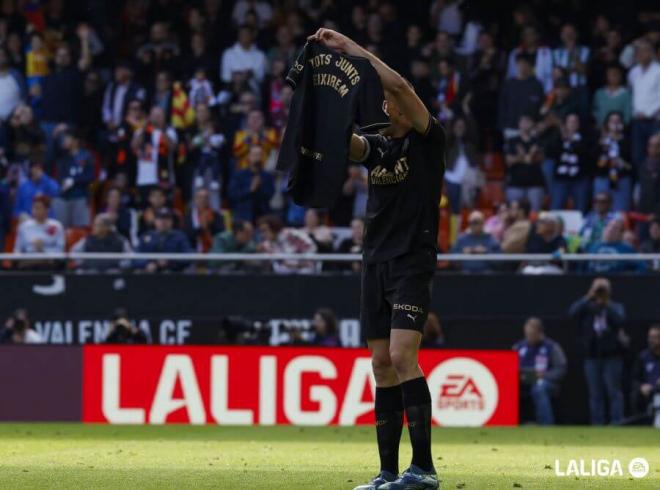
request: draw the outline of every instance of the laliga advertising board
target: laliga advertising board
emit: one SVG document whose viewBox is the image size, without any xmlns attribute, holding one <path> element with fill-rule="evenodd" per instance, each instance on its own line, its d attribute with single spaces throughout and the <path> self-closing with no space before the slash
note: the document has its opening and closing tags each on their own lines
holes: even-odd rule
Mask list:
<svg viewBox="0 0 660 490">
<path fill-rule="evenodd" d="M 84 346 L 83 421 L 123 424 L 157 424 L 172 423 L 246 425 L 294 424 L 299 425 L 349 425 L 373 423 L 374 384 L 368 350 L 360 349 L 250 347 Z M 448 426 L 514 425 L 518 423 L 518 362 L 516 353 L 505 351 L 461 351 L 429 350 L 420 352 L 420 364 L 427 377 L 433 401 L 433 420 L 437 425 Z"/>
</svg>

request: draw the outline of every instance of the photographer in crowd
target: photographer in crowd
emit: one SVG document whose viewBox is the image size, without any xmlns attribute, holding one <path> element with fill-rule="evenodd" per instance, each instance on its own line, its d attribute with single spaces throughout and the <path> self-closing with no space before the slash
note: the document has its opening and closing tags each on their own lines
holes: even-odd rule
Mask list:
<svg viewBox="0 0 660 490">
<path fill-rule="evenodd" d="M 126 311 L 122 310 L 117 310 L 112 326 L 105 340 L 105 344 L 147 344 L 148 340 L 144 332 L 138 328 L 127 318 Z"/>
<path fill-rule="evenodd" d="M 17 309 L 5 322 L 4 326 L 0 328 L 0 344 L 36 344 L 43 343 L 43 338 L 38 332 L 32 329 L 27 310 L 23 309 Z"/>
<path fill-rule="evenodd" d="M 655 324 L 650 327 L 648 333 L 648 348 L 642 351 L 637 358 L 633 370 L 633 378 L 631 404 L 634 411 L 644 415 L 644 419 L 657 419 L 660 414 L 660 324 Z"/>
<path fill-rule="evenodd" d="M 623 364 L 623 352 L 628 345 L 629 339 L 624 328 L 626 317 L 623 304 L 612 301 L 612 290 L 610 281 L 602 276 L 594 280 L 587 294 L 575 302 L 569 309 L 569 314 L 578 324 L 584 357 L 584 368 L 588 392 L 592 425 L 602 425 L 606 423 L 606 397 L 610 423 L 616 424 L 623 419 L 623 397 L 621 387 Z"/>
</svg>

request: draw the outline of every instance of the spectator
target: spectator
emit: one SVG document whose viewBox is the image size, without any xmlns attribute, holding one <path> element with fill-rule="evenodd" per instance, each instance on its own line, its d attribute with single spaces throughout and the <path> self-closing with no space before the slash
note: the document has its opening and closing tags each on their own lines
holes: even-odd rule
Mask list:
<svg viewBox="0 0 660 490">
<path fill-rule="evenodd" d="M 263 215 L 257 222 L 260 238 L 259 242 L 257 246 L 257 251 L 263 253 L 287 253 L 291 254 L 316 253 L 316 246 L 312 239 L 304 232 L 300 230 L 290 228 L 284 229 L 281 220 L 275 216 L 271 215 Z M 272 265 L 273 271 L 280 274 L 297 273 L 313 273 L 317 271 L 317 264 L 312 261 L 307 261 L 291 259 L 291 260 L 274 261 Z"/>
<path fill-rule="evenodd" d="M 274 193 L 274 180 L 272 175 L 263 169 L 263 151 L 261 146 L 254 145 L 249 149 L 248 160 L 248 168 L 236 171 L 233 176 L 228 191 L 235 217 L 242 220 L 253 221 L 270 212 L 270 201 Z"/>
<path fill-rule="evenodd" d="M 133 81 L 133 71 L 131 65 L 126 61 L 119 61 L 115 67 L 113 80 L 107 84 L 103 98 L 102 115 L 103 121 L 110 133 L 115 130 L 124 123 L 129 103 L 133 101 L 139 101 L 144 102 L 146 98 L 145 89 Z"/>
<path fill-rule="evenodd" d="M 631 246 L 623 241 L 625 228 L 623 221 L 620 219 L 613 219 L 606 227 L 603 232 L 602 240 L 593 244 L 587 249 L 587 253 L 616 255 L 623 254 L 633 254 L 637 251 Z M 639 271 L 643 270 L 647 267 L 643 262 L 631 260 L 622 260 L 618 261 L 596 261 L 588 263 L 588 270 L 601 273 L 609 273 L 627 271 Z"/>
<path fill-rule="evenodd" d="M 193 106 L 197 106 L 198 104 L 213 105 L 215 104 L 215 96 L 213 86 L 208 77 L 206 70 L 202 67 L 195 69 L 194 75 L 195 76 L 188 81 L 189 90 L 188 99 Z"/>
<path fill-rule="evenodd" d="M 525 55 L 532 61 L 534 73 L 546 92 L 552 88 L 552 80 L 551 75 L 553 64 L 553 54 L 551 49 L 545 46 L 540 45 L 540 37 L 537 29 L 531 25 L 527 25 L 522 29 L 521 36 L 521 45 L 513 49 L 510 53 L 508 59 L 507 78 L 515 77 L 517 73 L 517 61 L 520 55 Z"/>
<path fill-rule="evenodd" d="M 65 154 L 60 161 L 59 174 L 61 178 L 60 187 L 61 191 L 59 197 L 53 201 L 55 216 L 65 227 L 84 227 L 89 225 L 90 219 L 89 203 L 90 195 L 90 186 L 95 179 L 94 164 L 90 153 L 82 147 L 80 134 L 69 130 L 61 137 L 61 148 Z"/>
<path fill-rule="evenodd" d="M 292 66 L 298 50 L 294 42 L 293 33 L 284 25 L 277 28 L 275 36 L 275 43 L 269 50 L 267 56 L 272 72 L 273 63 L 277 60 L 282 60 L 285 66 Z"/>
<path fill-rule="evenodd" d="M 174 64 L 180 53 L 180 49 L 177 43 L 171 41 L 167 23 L 163 22 L 154 22 L 151 27 L 148 42 L 139 47 L 135 55 L 140 65 L 139 73 L 148 73 L 157 70 L 166 70 L 174 68 Z"/>
<path fill-rule="evenodd" d="M 47 196 L 36 196 L 32 204 L 32 218 L 26 219 L 19 224 L 13 253 L 47 254 L 52 253 L 63 253 L 65 245 L 64 229 L 59 221 L 49 218 L 50 200 Z M 17 264 L 22 268 L 31 268 L 40 269 L 52 267 L 52 262 L 45 260 L 37 261 L 21 261 Z"/>
<path fill-rule="evenodd" d="M 660 64 L 655 59 L 654 47 L 647 39 L 637 40 L 635 50 L 637 63 L 630 71 L 628 75 L 628 81 L 632 91 L 633 120 L 632 125 L 632 162 L 638 169 L 644 160 L 644 152 L 649 138 L 655 133 L 660 132 L 660 98 L 658 94 L 660 90 Z"/>
<path fill-rule="evenodd" d="M 233 154 L 236 159 L 235 168 L 239 170 L 246 169 L 249 165 L 249 155 L 250 149 L 254 146 L 260 146 L 262 150 L 262 159 L 264 163 L 270 158 L 271 152 L 279 146 L 279 139 L 277 132 L 274 128 L 265 127 L 265 121 L 263 112 L 255 108 L 247 113 L 246 125 L 245 129 L 237 131 L 235 135 L 232 150 Z"/>
<path fill-rule="evenodd" d="M 4 327 L 0 331 L 0 344 L 39 344 L 44 342 L 43 338 L 38 332 L 31 328 L 30 321 L 26 310 L 22 309 L 17 309 L 14 314 L 5 321 Z"/>
<path fill-rule="evenodd" d="M 239 253 L 248 254 L 257 252 L 257 247 L 254 238 L 254 228 L 251 222 L 247 221 L 236 221 L 231 231 L 227 230 L 219 233 L 215 235 L 210 252 L 215 254 L 222 253 Z M 222 271 L 231 271 L 251 269 L 254 268 L 252 263 L 245 261 L 225 261 L 216 263 Z"/>
<path fill-rule="evenodd" d="M 587 87 L 587 75 L 590 58 L 590 51 L 588 47 L 578 44 L 578 33 L 576 27 L 571 23 L 566 23 L 562 26 L 560 35 L 562 46 L 553 50 L 553 64 L 566 70 L 570 84 L 576 91 L 581 109 L 587 107 L 589 101 Z"/>
<path fill-rule="evenodd" d="M 506 195 L 508 201 L 518 201 L 522 199 L 528 200 L 533 211 L 540 210 L 544 196 L 544 179 L 541 165 L 543 154 L 538 141 L 532 134 L 534 121 L 530 116 L 522 115 L 518 123 L 519 135 L 509 140 L 505 149 L 507 167 L 508 165 Z"/>
<path fill-rule="evenodd" d="M 184 229 L 189 241 L 197 251 L 207 253 L 211 247 L 213 241 L 213 237 L 224 229 L 224 221 L 221 215 L 210 206 L 210 199 L 209 192 L 205 189 L 199 189 L 195 192 L 194 199 L 194 203 L 190 208 L 184 219 Z"/>
<path fill-rule="evenodd" d="M 491 254 L 500 252 L 500 245 L 493 237 L 484 231 L 484 215 L 479 211 L 472 211 L 469 216 L 468 221 L 469 229 L 460 236 L 452 248 L 452 253 L 473 254 Z M 462 270 L 469 272 L 485 272 L 493 270 L 493 263 L 486 261 L 467 261 L 459 263 Z"/>
<path fill-rule="evenodd" d="M 268 2 L 260 0 L 238 0 L 234 5 L 232 13 L 232 19 L 236 25 L 241 25 L 245 22 L 247 14 L 253 11 L 257 17 L 259 23 L 259 27 L 263 27 L 269 23 L 273 16 L 273 11 L 271 6 Z"/>
<path fill-rule="evenodd" d="M 105 344 L 147 344 L 148 340 L 144 332 L 135 326 L 129 319 L 122 315 L 114 319 L 108 335 L 105 340 Z"/>
<path fill-rule="evenodd" d="M 172 254 L 192 252 L 188 239 L 182 231 L 173 229 L 173 214 L 168 208 L 161 208 L 156 212 L 155 221 L 155 230 L 148 231 L 141 236 L 139 245 L 138 252 L 143 253 L 167 253 Z M 157 260 L 139 261 L 137 265 L 143 268 L 148 272 L 169 271 L 180 271 L 186 268 L 188 264 L 186 261 L 178 260 L 171 261 L 166 259 L 159 259 Z"/>
<path fill-rule="evenodd" d="M 595 195 L 593 203 L 593 209 L 586 215 L 579 233 L 580 237 L 581 247 L 585 250 L 602 239 L 604 230 L 611 221 L 620 218 L 620 214 L 611 210 L 611 199 L 609 193 L 600 192 Z"/>
<path fill-rule="evenodd" d="M 7 131 L 7 145 L 5 149 L 6 156 L 10 161 L 23 164 L 24 162 L 37 161 L 44 161 L 46 147 L 44 134 L 36 120 L 32 109 L 28 104 L 20 103 L 14 110 L 9 120 Z"/>
<path fill-rule="evenodd" d="M 621 114 L 623 125 L 629 125 L 632 115 L 632 100 L 630 90 L 623 84 L 623 74 L 622 67 L 617 64 L 612 64 L 607 67 L 606 74 L 606 84 L 597 90 L 594 95 L 592 109 L 594 117 L 598 126 L 604 126 L 606 116 L 611 113 L 616 112 Z"/>
<path fill-rule="evenodd" d="M 309 208 L 305 213 L 304 225 L 302 229 L 312 240 L 316 245 L 318 253 L 331 253 L 333 250 L 333 236 L 330 228 L 322 224 L 318 210 Z"/>
<path fill-rule="evenodd" d="M 364 236 L 365 224 L 363 218 L 354 218 L 351 222 L 351 236 L 341 241 L 337 249 L 337 253 L 356 254 L 361 254 L 363 250 Z M 347 267 L 340 267 L 359 272 L 361 269 L 361 261 L 351 262 Z"/>
<path fill-rule="evenodd" d="M 27 95 L 27 91 L 24 78 L 22 74 L 10 66 L 10 59 L 7 49 L 4 45 L 0 47 L 0 121 L 7 121 L 18 104 L 25 99 Z"/>
<path fill-rule="evenodd" d="M 71 251 L 75 253 L 131 253 L 131 248 L 127 240 L 116 231 L 113 217 L 105 213 L 100 213 L 94 219 L 91 234 L 80 240 L 72 247 Z M 77 267 L 82 270 L 91 271 L 115 271 L 128 265 L 126 261 L 114 260 L 107 260 L 85 259 L 87 260 L 77 261 Z"/>
<path fill-rule="evenodd" d="M 539 318 L 533 317 L 527 319 L 524 328 L 524 339 L 514 344 L 513 349 L 518 353 L 521 390 L 521 399 L 531 398 L 534 407 L 535 421 L 541 425 L 552 425 L 556 422 L 551 399 L 558 395 L 561 381 L 566 374 L 567 366 L 566 356 L 558 343 L 546 337 L 543 324 Z"/>
<path fill-rule="evenodd" d="M 172 77 L 169 71 L 161 70 L 156 75 L 153 87 L 149 95 L 148 104 L 151 108 L 158 107 L 163 111 L 165 121 L 172 119 L 173 103 L 173 84 Z"/>
<path fill-rule="evenodd" d="M 634 410 L 647 416 L 652 416 L 657 408 L 655 400 L 660 394 L 660 324 L 656 324 L 651 326 L 648 331 L 648 347 L 639 354 L 635 362 L 632 375 L 633 376 L 631 405 Z"/>
<path fill-rule="evenodd" d="M 446 347 L 446 341 L 443 328 L 438 316 L 435 312 L 429 312 L 426 321 L 424 325 L 420 347 L 428 349 L 441 348 Z"/>
<path fill-rule="evenodd" d="M 449 141 L 447 152 L 445 179 L 445 184 L 452 215 L 458 216 L 464 207 L 471 208 L 474 204 L 477 192 L 483 183 L 483 179 L 478 169 L 478 147 L 473 143 L 474 139 L 468 132 L 468 123 L 466 118 L 459 116 L 453 120 L 451 134 Z"/>
<path fill-rule="evenodd" d="M 640 194 L 638 208 L 642 213 L 660 215 L 660 131 L 649 138 L 648 145 L 648 154 L 645 160 L 639 169 L 639 178 Z"/>
<path fill-rule="evenodd" d="M 532 254 L 559 254 L 565 252 L 568 247 L 566 241 L 562 235 L 561 230 L 561 222 L 557 217 L 548 212 L 541 212 L 537 221 L 532 226 L 525 247 L 525 253 Z M 561 264 L 553 261 L 534 261 L 524 265 L 522 272 L 528 274 L 540 274 L 538 273 L 553 274 L 562 273 Z"/>
<path fill-rule="evenodd" d="M 654 219 L 650 224 L 649 229 L 649 238 L 643 242 L 640 248 L 640 253 L 651 253 L 660 254 L 660 216 Z M 660 260 L 656 260 L 649 266 L 656 271 L 660 271 Z"/>
<path fill-rule="evenodd" d="M 507 221 L 509 213 L 509 206 L 507 202 L 502 202 L 495 207 L 495 211 L 485 222 L 484 227 L 484 231 L 492 236 L 499 243 L 501 242 L 507 225 Z"/>
<path fill-rule="evenodd" d="M 168 207 L 167 196 L 165 190 L 160 187 L 155 187 L 150 190 L 148 197 L 148 205 L 142 212 L 139 228 L 140 234 L 155 228 L 155 220 L 157 212 L 161 209 L 167 209 Z M 173 211 L 174 222 L 173 224 L 174 228 L 181 228 L 181 220 L 178 212 Z"/>
<path fill-rule="evenodd" d="M 503 234 L 501 246 L 503 253 L 520 253 L 524 252 L 525 248 L 532 225 L 529 217 L 530 209 L 529 201 L 524 200 L 509 202 L 508 211 L 508 215 L 506 219 L 506 227 Z"/>
<path fill-rule="evenodd" d="M 42 161 L 31 161 L 29 167 L 29 178 L 22 182 L 17 191 L 14 207 L 14 216 L 21 219 L 28 216 L 32 209 L 33 202 L 36 197 L 42 195 L 51 199 L 57 197 L 60 191 L 59 186 L 56 181 L 52 179 L 45 174 Z M 50 216 L 54 218 L 54 213 L 50 209 Z"/>
<path fill-rule="evenodd" d="M 578 324 L 584 359 L 584 368 L 588 392 L 592 425 L 602 425 L 606 423 L 606 408 L 609 415 L 609 423 L 616 424 L 623 419 L 623 397 L 621 389 L 623 362 L 622 354 L 628 340 L 625 330 L 626 315 L 622 304 L 612 301 L 612 288 L 608 279 L 600 277 L 594 280 L 586 296 L 576 301 L 569 309 L 569 314 Z"/>
<path fill-rule="evenodd" d="M 596 175 L 593 186 L 594 194 L 603 193 L 611 194 L 613 202 L 613 208 L 615 212 L 625 212 L 629 210 L 632 196 L 633 176 L 633 166 L 631 162 L 629 141 L 624 130 L 623 116 L 617 112 L 611 112 L 605 117 L 600 143 L 600 154 L 597 161 Z"/>
<path fill-rule="evenodd" d="M 128 205 L 122 201 L 122 190 L 118 187 L 110 187 L 106 194 L 103 212 L 107 214 L 117 232 L 127 240 L 132 245 L 137 245 L 138 216 L 136 211 Z"/>
<path fill-rule="evenodd" d="M 337 320 L 336 316 L 332 310 L 328 308 L 320 308 L 315 313 L 312 321 L 313 333 L 311 344 L 318 346 L 329 347 L 341 347 L 341 341 L 339 337 L 338 330 Z"/>
<path fill-rule="evenodd" d="M 588 208 L 591 183 L 590 177 L 591 171 L 591 157 L 586 139 L 580 129 L 580 121 L 578 115 L 573 113 L 566 116 L 562 129 L 561 147 L 555 170 L 551 192 L 551 209 L 565 209 L 567 198 L 572 200 L 573 208 L 585 213 Z"/>
<path fill-rule="evenodd" d="M 221 171 L 220 151 L 225 144 L 225 137 L 217 128 L 216 122 L 212 116 L 209 107 L 204 104 L 198 104 L 196 112 L 196 130 L 192 138 L 190 146 L 192 153 L 191 157 L 194 162 L 194 187 L 199 188 L 203 187 L 206 181 L 210 180 L 209 188 L 215 193 L 219 193 L 220 189 Z"/>
<path fill-rule="evenodd" d="M 137 157 L 137 171 L 135 184 L 143 202 L 145 201 L 148 193 L 153 187 L 159 185 L 168 188 L 174 184 L 174 155 L 178 141 L 177 133 L 172 127 L 167 125 L 164 111 L 161 107 L 155 106 L 150 111 L 149 123 L 146 127 L 137 129 L 134 134 L 131 146 Z"/>
<path fill-rule="evenodd" d="M 524 116 L 529 116 L 532 120 L 538 116 L 544 97 L 544 90 L 538 79 L 534 78 L 532 64 L 526 55 L 521 54 L 516 57 L 517 72 L 515 77 L 508 78 L 504 83 L 499 97 L 498 120 L 498 127 L 504 131 L 505 138 L 510 138 L 518 135 L 520 119 Z"/>
<path fill-rule="evenodd" d="M 237 72 L 254 87 L 264 79 L 266 68 L 266 59 L 264 53 L 256 47 L 254 42 L 256 34 L 253 28 L 246 25 L 239 26 L 237 42 L 232 46 L 223 52 L 221 63 L 221 78 L 225 83 L 229 83 Z"/>
</svg>

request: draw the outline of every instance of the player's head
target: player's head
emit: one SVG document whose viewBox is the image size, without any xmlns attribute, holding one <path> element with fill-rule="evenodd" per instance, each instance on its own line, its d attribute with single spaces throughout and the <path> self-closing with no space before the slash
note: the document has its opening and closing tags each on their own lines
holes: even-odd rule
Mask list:
<svg viewBox="0 0 660 490">
<path fill-rule="evenodd" d="M 536 317 L 529 317 L 525 323 L 524 328 L 524 335 L 527 342 L 533 345 L 541 342 L 544 336 L 544 329 L 542 321 Z"/>
</svg>

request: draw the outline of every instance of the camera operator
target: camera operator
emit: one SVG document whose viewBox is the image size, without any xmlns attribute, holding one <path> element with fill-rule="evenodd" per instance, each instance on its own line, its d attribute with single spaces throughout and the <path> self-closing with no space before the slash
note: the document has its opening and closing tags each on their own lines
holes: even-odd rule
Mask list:
<svg viewBox="0 0 660 490">
<path fill-rule="evenodd" d="M 602 425 L 606 423 L 606 397 L 609 405 L 609 422 L 615 424 L 621 422 L 623 415 L 623 397 L 621 389 L 623 362 L 623 352 L 628 345 L 629 339 L 624 329 L 626 319 L 624 306 L 611 300 L 612 290 L 609 279 L 600 277 L 594 280 L 586 296 L 578 300 L 570 307 L 569 315 L 577 321 L 580 329 L 579 334 L 582 342 L 584 358 L 584 369 L 588 391 L 592 425 Z"/>
<path fill-rule="evenodd" d="M 633 378 L 632 405 L 633 409 L 652 417 L 655 411 L 656 425 L 657 428 L 660 421 L 660 376 L 660 324 L 655 324 L 650 327 L 648 333 L 648 348 L 641 352 L 637 358 L 633 370 Z"/>
<path fill-rule="evenodd" d="M 108 335 L 105 341 L 106 344 L 144 344 L 148 343 L 145 333 L 132 324 L 125 315 L 117 315 L 115 319 Z"/>
<path fill-rule="evenodd" d="M 12 316 L 7 319 L 4 326 L 0 331 L 0 343 L 7 344 L 34 344 L 43 343 L 43 339 L 41 335 L 30 327 L 30 320 L 26 309 L 17 309 Z"/>
</svg>

